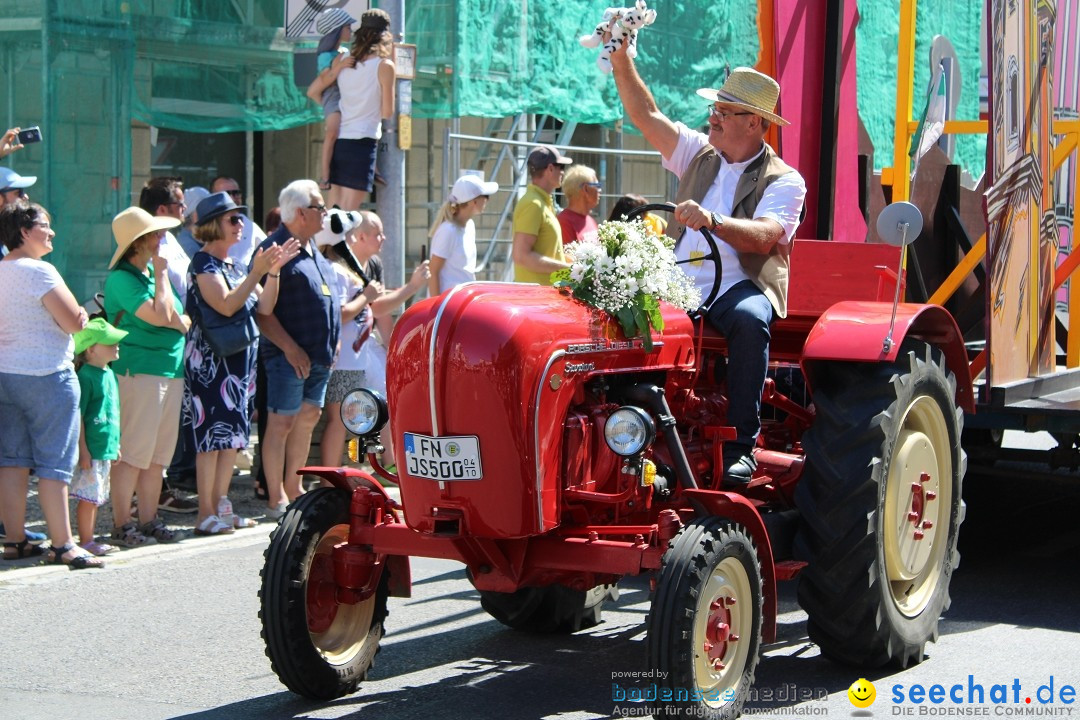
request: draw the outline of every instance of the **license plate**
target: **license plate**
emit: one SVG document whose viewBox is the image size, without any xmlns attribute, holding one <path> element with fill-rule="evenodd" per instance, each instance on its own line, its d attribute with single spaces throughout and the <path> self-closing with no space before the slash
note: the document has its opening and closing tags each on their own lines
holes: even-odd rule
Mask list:
<svg viewBox="0 0 1080 720">
<path fill-rule="evenodd" d="M 412 433 L 404 433 L 404 441 L 406 464 L 406 471 L 413 476 L 439 481 L 473 481 L 482 479 L 482 471 L 478 438 L 474 436 L 431 437 Z"/>
</svg>

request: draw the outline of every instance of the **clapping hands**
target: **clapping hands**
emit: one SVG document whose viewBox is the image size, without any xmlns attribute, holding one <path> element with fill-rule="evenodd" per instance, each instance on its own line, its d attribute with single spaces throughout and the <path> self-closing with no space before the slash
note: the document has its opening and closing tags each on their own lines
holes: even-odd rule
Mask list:
<svg viewBox="0 0 1080 720">
<path fill-rule="evenodd" d="M 290 238 L 286 243 L 273 245 L 268 248 L 258 250 L 252 262 L 253 271 L 259 278 L 268 273 L 278 274 L 281 268 L 298 255 L 300 251 L 300 242 L 295 238 Z"/>
</svg>

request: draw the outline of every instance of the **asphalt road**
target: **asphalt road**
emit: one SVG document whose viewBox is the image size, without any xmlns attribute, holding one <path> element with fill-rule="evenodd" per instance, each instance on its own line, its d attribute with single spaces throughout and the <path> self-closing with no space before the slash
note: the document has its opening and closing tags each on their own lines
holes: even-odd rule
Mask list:
<svg viewBox="0 0 1080 720">
<path fill-rule="evenodd" d="M 643 621 L 648 608 L 648 584 L 641 578 L 622 582 L 622 596 L 597 628 L 567 637 L 531 636 L 507 630 L 484 614 L 459 565 L 445 561 L 414 560 L 414 597 L 391 600 L 386 637 L 370 681 L 357 694 L 328 703 L 313 703 L 287 692 L 272 673 L 260 639 L 256 597 L 267 525 L 229 537 L 200 539 L 124 552 L 106 570 L 71 572 L 59 567 L 25 567 L 0 573 L 0 718 L 21 720 L 194 718 L 200 720 L 244 718 L 596 718 L 637 711 L 641 706 L 612 700 L 612 683 L 646 685 L 617 674 L 645 670 Z M 913 685 L 981 686 L 988 696 L 994 684 L 1020 684 L 1020 704 L 983 705 L 989 718 L 1017 710 L 1053 710 L 1060 717 L 1080 717 L 1080 702 L 1060 703 L 1061 686 L 1071 685 L 1080 697 L 1080 571 L 1075 560 L 1080 553 L 1080 477 L 1056 483 L 1030 483 L 1019 473 L 1008 481 L 970 474 L 964 490 L 970 510 L 959 542 L 963 558 L 952 585 L 954 602 L 924 663 L 906 670 L 863 671 L 831 664 L 808 639 L 792 583 L 782 589 L 779 642 L 766 648 L 755 681 L 759 699 L 748 704 L 746 717 L 860 717 L 925 716 L 927 709 L 956 711 L 956 705 L 915 704 L 906 699 Z M 878 699 L 868 710 L 855 710 L 847 699 L 847 687 L 863 674 L 875 685 Z M 1041 706 L 1033 694 L 1053 676 L 1057 703 Z M 905 703 L 892 703 L 895 685 L 902 685 Z M 807 693 L 825 698 L 803 702 L 785 698 Z"/>
</svg>

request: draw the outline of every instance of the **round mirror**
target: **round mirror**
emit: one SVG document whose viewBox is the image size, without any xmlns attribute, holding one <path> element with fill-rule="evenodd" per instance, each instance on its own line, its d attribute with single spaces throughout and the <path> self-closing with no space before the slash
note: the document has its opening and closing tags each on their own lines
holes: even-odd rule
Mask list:
<svg viewBox="0 0 1080 720">
<path fill-rule="evenodd" d="M 878 234 L 883 241 L 895 246 L 910 245 L 921 233 L 923 226 L 923 218 L 919 209 L 914 205 L 904 200 L 890 204 L 878 216 L 876 226 Z"/>
</svg>

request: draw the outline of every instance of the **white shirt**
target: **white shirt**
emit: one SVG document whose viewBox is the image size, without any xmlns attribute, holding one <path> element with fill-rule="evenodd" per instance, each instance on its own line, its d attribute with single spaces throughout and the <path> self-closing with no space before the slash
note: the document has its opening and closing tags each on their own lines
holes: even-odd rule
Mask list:
<svg viewBox="0 0 1080 720">
<path fill-rule="evenodd" d="M 255 250 L 267 237 L 264 231 L 252 220 L 247 215 L 242 215 L 244 221 L 240 239 L 228 249 L 228 256 L 246 268 L 250 266 L 250 262 Z"/>
<path fill-rule="evenodd" d="M 475 281 L 476 257 L 475 224 L 470 218 L 463 227 L 452 221 L 443 222 L 437 229 L 432 239 L 431 256 L 444 258 L 445 262 L 440 269 L 438 277 L 438 286 L 441 293 L 461 283 Z"/>
<path fill-rule="evenodd" d="M 376 56 L 356 64 L 354 68 L 343 68 L 338 76 L 337 83 L 340 93 L 341 124 L 339 138 L 346 139 L 381 138 L 381 118 L 382 90 L 378 77 L 378 69 L 383 59 Z"/>
<path fill-rule="evenodd" d="M 790 172 L 776 179 L 767 187 L 754 213 L 753 219 L 768 218 L 775 220 L 783 227 L 786 235 L 778 242 L 786 244 L 790 243 L 799 224 L 799 217 L 806 192 L 805 182 L 798 172 Z M 764 152 L 764 146 L 759 153 L 745 162 L 731 163 L 724 160 L 713 184 L 706 193 L 701 206 L 715 214 L 730 215 L 738 181 L 746 167 Z M 681 123 L 675 123 L 680 135 L 677 145 L 671 156 L 663 161 L 664 168 L 681 177 L 696 154 L 709 144 L 707 135 L 691 130 Z M 721 286 L 717 297 L 721 296 L 737 283 L 751 278 L 743 271 L 736 249 L 716 237 L 722 264 Z M 709 246 L 700 232 L 687 228 L 675 251 L 677 259 L 699 258 L 709 254 Z M 715 274 L 715 263 L 702 260 L 680 266 L 695 283 L 705 298 L 712 287 Z"/>
<path fill-rule="evenodd" d="M 171 284 L 182 302 L 186 305 L 189 286 L 188 281 L 188 268 L 190 264 L 190 258 L 174 235 L 167 231 L 160 242 L 159 253 L 168 262 L 167 274 Z"/>
<path fill-rule="evenodd" d="M 42 298 L 54 289 L 67 286 L 53 265 L 41 260 L 22 258 L 0 262 L 0 304 L 3 308 L 0 318 L 0 372 L 36 376 L 45 376 L 73 366 L 72 361 L 74 346 L 72 336 L 59 327 L 51 313 L 44 306 Z"/>
<path fill-rule="evenodd" d="M 333 366 L 334 370 L 362 371 L 365 367 L 361 352 L 354 349 L 355 341 L 364 333 L 369 341 L 372 320 L 370 308 L 366 307 L 353 319 L 342 323 L 340 341 L 340 350 Z M 342 306 L 354 299 L 362 289 L 362 284 L 346 269 L 337 262 L 331 262 L 336 278 L 336 286 Z"/>
</svg>

